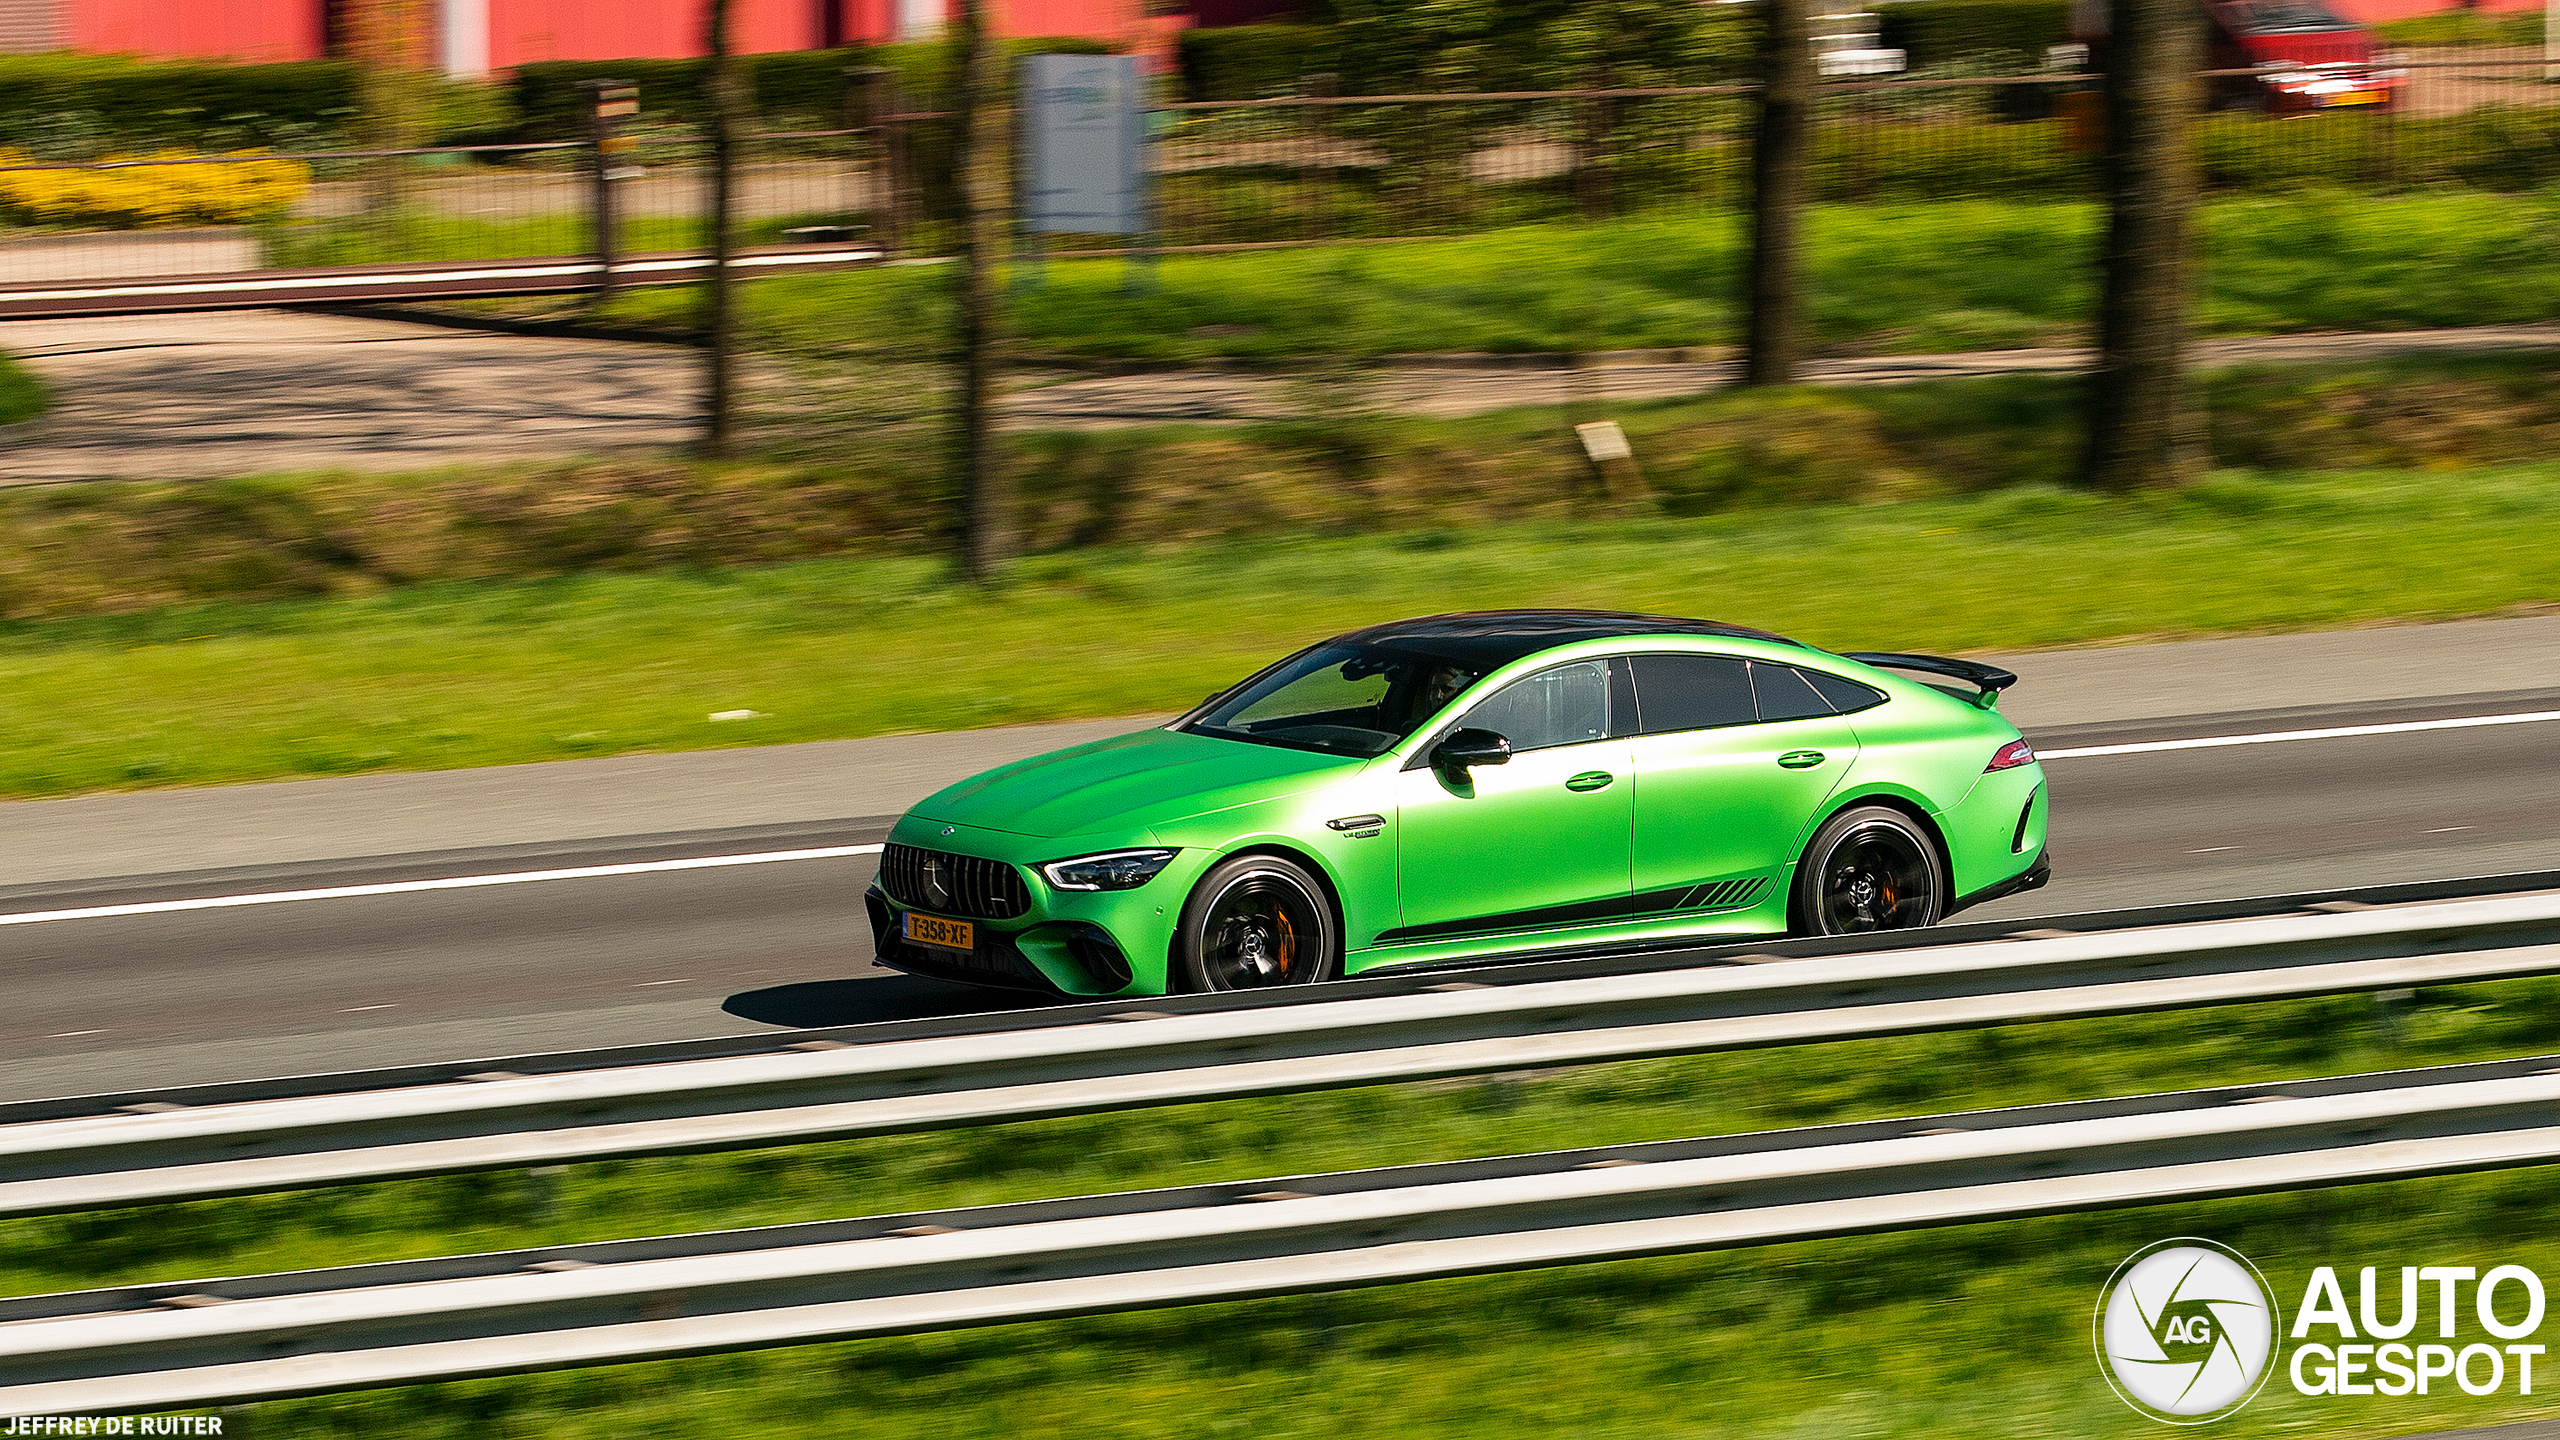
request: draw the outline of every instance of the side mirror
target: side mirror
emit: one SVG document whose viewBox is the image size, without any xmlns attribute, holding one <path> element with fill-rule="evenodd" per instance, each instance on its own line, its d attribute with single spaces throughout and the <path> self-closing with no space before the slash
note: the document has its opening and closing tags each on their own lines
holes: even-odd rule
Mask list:
<svg viewBox="0 0 2560 1440">
<path fill-rule="evenodd" d="M 1467 771 L 1473 766 L 1506 764 L 1511 757 L 1511 746 L 1506 737 L 1486 729 L 1462 727 L 1449 733 L 1431 750 L 1430 761 L 1434 768 L 1453 780 L 1463 779 Z"/>
</svg>

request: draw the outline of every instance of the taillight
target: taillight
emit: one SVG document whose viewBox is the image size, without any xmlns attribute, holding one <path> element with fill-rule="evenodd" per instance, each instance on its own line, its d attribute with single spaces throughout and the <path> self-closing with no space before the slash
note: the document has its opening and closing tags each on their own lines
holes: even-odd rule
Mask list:
<svg viewBox="0 0 2560 1440">
<path fill-rule="evenodd" d="M 2034 763 L 2037 757 L 2028 741 L 2020 739 L 2002 746 L 1990 760 L 1985 773 L 1996 772 Z"/>
</svg>

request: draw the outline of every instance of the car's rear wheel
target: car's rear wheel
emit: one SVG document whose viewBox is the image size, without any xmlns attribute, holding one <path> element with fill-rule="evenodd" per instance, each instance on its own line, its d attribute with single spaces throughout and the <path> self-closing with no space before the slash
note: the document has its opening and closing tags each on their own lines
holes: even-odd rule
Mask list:
<svg viewBox="0 0 2560 1440">
<path fill-rule="evenodd" d="M 1837 935 L 1920 928 L 1935 924 L 1942 914 L 1945 883 L 1936 844 L 1907 816 L 1888 807 L 1870 806 L 1849 809 L 1833 817 L 1817 831 L 1798 866 L 1792 908 L 1796 931 L 1809 935 Z"/>
<path fill-rule="evenodd" d="M 1253 990 L 1308 983 L 1331 977 L 1339 963 L 1339 929 L 1323 887 L 1302 866 L 1273 855 L 1246 855 L 1223 862 L 1202 879 L 1185 905 L 1177 938 L 1177 967 L 1185 989 L 1197 992 Z"/>
</svg>

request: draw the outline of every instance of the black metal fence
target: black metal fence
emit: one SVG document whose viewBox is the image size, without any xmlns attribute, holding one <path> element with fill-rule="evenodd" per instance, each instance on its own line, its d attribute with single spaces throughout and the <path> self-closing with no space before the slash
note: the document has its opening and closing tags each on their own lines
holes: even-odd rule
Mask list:
<svg viewBox="0 0 2560 1440">
<path fill-rule="evenodd" d="M 138 156 L 109 161 L 0 164 L 0 287 L 63 281 L 559 256 L 680 254 L 704 244 L 708 147 L 689 127 L 646 124 L 585 140 L 387 152 Z M 1225 247 L 1458 234 L 1516 224 L 1746 203 L 1750 86 L 1283 99 L 1166 104 L 1155 113 L 1158 247 Z M 2215 104 L 2195 132 L 2206 187 L 2224 193 L 2459 187 L 2524 192 L 2560 182 L 2560 92 L 2540 59 L 2496 56 L 2395 63 L 2325 97 L 2262 72 L 2215 72 L 2203 80 Z M 2094 198 L 2094 79 L 2083 75 L 1921 75 L 1824 83 L 1813 171 L 1816 198 L 1837 202 Z M 738 199 L 744 244 L 773 247 L 867 238 L 893 253 L 938 254 L 950 238 L 954 142 L 947 113 L 876 78 L 853 95 L 843 128 L 768 131 L 748 139 Z M 1120 249 L 1128 237 L 1057 236 L 1053 254 Z"/>
</svg>

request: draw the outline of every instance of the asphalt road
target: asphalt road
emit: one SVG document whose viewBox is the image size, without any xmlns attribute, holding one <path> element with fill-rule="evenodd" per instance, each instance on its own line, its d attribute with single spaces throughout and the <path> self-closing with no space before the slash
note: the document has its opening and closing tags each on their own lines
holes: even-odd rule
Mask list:
<svg viewBox="0 0 2560 1440">
<path fill-rule="evenodd" d="M 206 910 L 52 921 L 0 927 L 0 970 L 11 998 L 0 1099 L 682 1038 L 765 1027 L 845 1024 L 1024 1002 L 895 975 L 871 965 L 857 900 L 875 865 L 869 857 L 839 857 Z M 2018 916 L 2560 866 L 2560 721 L 2053 760 L 2055 885 L 1973 913 Z M 875 843 L 888 823 L 877 816 L 600 841 L 574 841 L 25 885 L 0 892 L 0 915 L 231 895 Z M 2560 709 L 2558 689 L 2030 728 L 2045 750 Z"/>
</svg>

